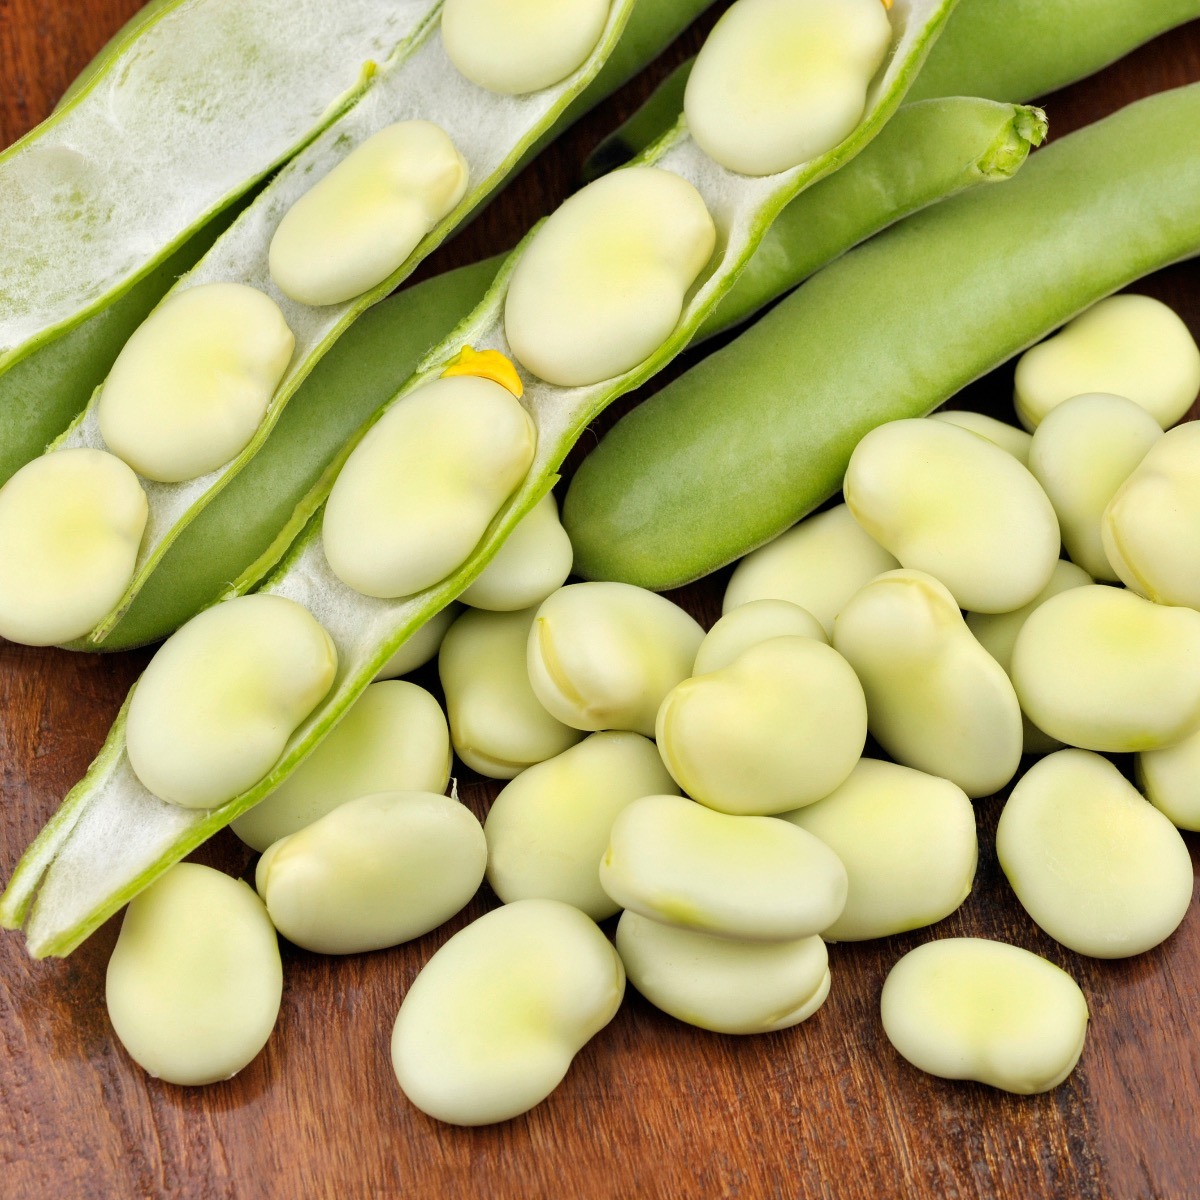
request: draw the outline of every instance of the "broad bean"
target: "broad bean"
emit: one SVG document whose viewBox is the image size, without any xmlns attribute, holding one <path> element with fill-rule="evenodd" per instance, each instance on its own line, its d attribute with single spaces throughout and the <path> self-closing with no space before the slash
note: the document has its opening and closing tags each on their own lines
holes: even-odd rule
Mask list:
<svg viewBox="0 0 1200 1200">
<path fill-rule="evenodd" d="M 958 426 L 986 439 L 1012 455 L 1024 466 L 1028 467 L 1029 454 L 1033 436 L 1024 430 L 981 413 L 968 410 L 943 410 L 931 414 L 931 419 Z"/>
<path fill-rule="evenodd" d="M 778 637 L 791 636 L 805 637 L 827 644 L 828 640 L 824 627 L 810 612 L 786 600 L 765 599 L 748 602 L 732 609 L 720 618 L 708 632 L 700 646 L 693 669 L 693 676 L 727 668 L 746 651 L 761 643 Z"/>
<path fill-rule="evenodd" d="M 376 674 L 374 682 L 403 677 L 436 658 L 446 633 L 461 612 L 460 606 L 452 603 L 448 605 L 408 638 Z"/>
<path fill-rule="evenodd" d="M 1200 730 L 1174 745 L 1156 750 L 1142 752 L 1137 755 L 1136 766 L 1138 782 L 1147 799 L 1180 829 L 1200 832 Z"/>
</svg>

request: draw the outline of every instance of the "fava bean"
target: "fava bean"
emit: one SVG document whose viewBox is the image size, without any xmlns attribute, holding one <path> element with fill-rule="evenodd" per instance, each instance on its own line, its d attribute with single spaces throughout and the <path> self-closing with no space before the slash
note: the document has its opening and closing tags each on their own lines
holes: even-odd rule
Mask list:
<svg viewBox="0 0 1200 1200">
<path fill-rule="evenodd" d="M 446 633 L 462 610 L 457 604 L 450 604 L 433 617 L 404 642 L 399 649 L 384 665 L 375 676 L 375 682 L 398 678 L 418 669 L 436 657 Z"/>
<path fill-rule="evenodd" d="M 749 602 L 731 610 L 719 619 L 706 635 L 697 654 L 693 676 L 727 668 L 747 650 L 765 641 L 784 636 L 806 637 L 827 644 L 828 640 L 823 626 L 810 612 L 786 600 L 765 599 Z"/>
<path fill-rule="evenodd" d="M 1028 466 L 1029 453 L 1032 437 L 1027 431 L 978 412 L 956 410 L 941 410 L 931 415 L 931 419 L 958 426 L 984 438 L 1009 453 L 1024 466 Z"/>
<path fill-rule="evenodd" d="M 1171 746 L 1139 753 L 1136 760 L 1138 782 L 1147 799 L 1180 829 L 1200 832 L 1200 731 Z"/>
</svg>

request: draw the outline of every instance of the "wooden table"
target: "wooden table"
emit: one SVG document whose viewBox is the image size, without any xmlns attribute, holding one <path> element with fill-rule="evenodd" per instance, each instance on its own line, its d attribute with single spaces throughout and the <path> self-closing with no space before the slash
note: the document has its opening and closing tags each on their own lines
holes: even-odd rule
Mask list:
<svg viewBox="0 0 1200 1200">
<path fill-rule="evenodd" d="M 1087 993 L 1094 1019 L 1081 1065 L 1065 1084 L 1047 1096 L 1021 1098 L 923 1076 L 899 1059 L 881 1033 L 878 994 L 891 963 L 930 932 L 831 950 L 834 990 L 820 1013 L 796 1030 L 746 1040 L 715 1036 L 675 1023 L 631 992 L 619 1017 L 582 1052 L 561 1088 L 532 1114 L 501 1126 L 471 1131 L 439 1125 L 410 1107 L 396 1088 L 387 1053 L 391 1024 L 407 985 L 438 944 L 495 900 L 482 897 L 446 928 L 403 948 L 344 960 L 285 949 L 286 984 L 279 1024 L 265 1052 L 232 1082 L 189 1091 L 148 1079 L 115 1042 L 104 1011 L 104 970 L 117 928 L 112 922 L 66 961 L 31 962 L 18 936 L 0 936 L 0 1195 L 15 1200 L 146 1197 L 354 1198 L 371 1196 L 560 1198 L 764 1196 L 866 1198 L 1044 1197 L 1183 1200 L 1200 1195 L 1200 1005 L 1200 916 L 1194 911 L 1166 945 L 1133 960 L 1109 963 L 1074 956 L 1043 936 L 1015 904 L 990 847 L 1000 802 L 979 804 L 983 857 L 974 894 L 935 934 L 1000 936 L 1041 953 L 1070 971 Z M 91 657 L 0 644 L 0 875 L 7 878 L 21 851 L 89 763 L 147 654 Z M 72 5 L 0 0 L 0 143 L 7 144 L 45 116 L 74 74 L 138 5 L 138 0 L 80 0 Z M 700 41 L 695 30 L 672 53 L 543 156 L 477 223 L 430 263 L 426 274 L 503 248 L 572 190 L 586 150 Z M 1048 100 L 1052 129 L 1059 134 L 1147 93 L 1200 78 L 1200 23 L 1159 40 L 1103 74 Z M 1200 335 L 1200 265 L 1166 270 L 1139 288 L 1172 302 Z M 245 872 L 253 857 L 228 833 L 198 857 L 232 872 Z M 718 610 L 721 580 L 692 588 L 683 600 L 709 622 Z M 974 399 L 1000 404 L 1011 378 L 1004 371 L 974 388 Z M 481 816 L 494 789 L 463 772 L 464 793 Z"/>
</svg>

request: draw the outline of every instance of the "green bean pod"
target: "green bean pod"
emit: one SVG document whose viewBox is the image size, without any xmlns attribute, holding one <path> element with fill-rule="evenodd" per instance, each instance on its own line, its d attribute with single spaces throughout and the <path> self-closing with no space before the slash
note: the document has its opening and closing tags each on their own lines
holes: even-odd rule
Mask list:
<svg viewBox="0 0 1200 1200">
<path fill-rule="evenodd" d="M 699 577 L 768 541 L 838 490 L 851 452 L 867 431 L 887 421 L 926 414 L 961 389 L 1103 297 L 1158 268 L 1200 253 L 1200 142 L 1200 83 L 1150 97 L 1049 146 L 1006 187 L 967 193 L 905 221 L 834 263 L 731 344 L 679 378 L 620 422 L 583 463 L 567 496 L 562 517 L 576 549 L 576 572 L 662 590 Z"/>
<path fill-rule="evenodd" d="M 349 589 L 332 572 L 323 552 L 319 511 L 262 588 L 265 593 L 297 597 L 332 637 L 338 651 L 339 677 L 324 700 L 295 734 L 274 768 L 254 786 L 215 810 L 185 812 L 152 796 L 134 777 L 125 749 L 125 705 L 96 761 L 24 856 L 0 901 L 0 923 L 25 928 L 28 949 L 36 956 L 67 954 L 117 909 L 190 850 L 267 795 L 322 741 L 402 643 L 477 577 L 518 522 L 552 487 L 563 459 L 593 417 L 616 398 L 643 383 L 686 346 L 753 253 L 772 219 L 795 195 L 854 156 L 890 119 L 956 0 L 894 0 L 895 31 L 889 57 L 867 92 L 864 116 L 850 135 L 831 149 L 778 175 L 756 179 L 735 176 L 703 155 L 681 128 L 647 153 L 646 164 L 684 176 L 723 222 L 719 249 L 684 301 L 678 323 L 657 350 L 622 374 L 587 386 L 555 387 L 524 373 L 524 403 L 539 430 L 537 453 L 528 477 L 496 515 L 479 546 L 457 571 L 419 595 L 391 600 L 371 599 Z M 482 305 L 446 341 L 431 352 L 392 403 L 439 376 L 466 346 L 508 352 L 503 317 L 509 284 L 536 232 L 514 251 Z"/>
</svg>

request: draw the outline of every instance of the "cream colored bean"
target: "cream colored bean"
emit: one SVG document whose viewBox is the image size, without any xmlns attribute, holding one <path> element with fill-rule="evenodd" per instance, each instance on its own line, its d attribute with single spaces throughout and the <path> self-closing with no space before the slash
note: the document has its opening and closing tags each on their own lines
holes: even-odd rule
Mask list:
<svg viewBox="0 0 1200 1200">
<path fill-rule="evenodd" d="M 1117 490 L 1104 514 L 1101 527 L 1104 549 L 1118 577 L 1133 590 L 1161 604 L 1185 606 L 1200 610 L 1200 424 L 1189 422 L 1165 433 Z"/>
<path fill-rule="evenodd" d="M 535 1107 L 559 1085 L 579 1050 L 615 1016 L 624 993 L 625 977 L 619 956 L 596 925 L 579 911 L 554 900 L 528 899 L 492 911 L 454 935 L 426 964 L 405 995 L 392 1033 L 391 1054 L 397 1080 L 410 1101 L 427 1114 L 448 1123 L 471 1126 L 507 1120 Z"/>
<path fill-rule="evenodd" d="M 1032 438 L 1027 431 L 983 414 L 967 410 L 942 410 L 930 415 L 930 419 L 958 426 L 984 438 L 1016 458 L 1022 465 L 1027 466 Z"/>
<path fill-rule="evenodd" d="M 336 479 L 326 505 L 322 533 L 325 554 L 334 573 L 350 587 L 370 597 L 393 598 L 415 594 L 446 578 L 468 558 L 503 504 L 526 476 L 534 456 L 537 435 L 532 420 L 513 394 L 498 383 L 474 375 L 439 379 L 415 390 L 389 409 L 353 451 Z"/>
<path fill-rule="evenodd" d="M 106 1000 L 110 1021 L 126 1050 L 149 1074 L 175 1084 L 201 1085 L 229 1078 L 253 1060 L 265 1044 L 278 1016 L 282 991 L 282 967 L 276 934 L 263 904 L 246 884 L 198 863 L 178 863 L 131 902 L 106 971 Z"/>
<path fill-rule="evenodd" d="M 836 616 L 855 593 L 878 574 L 900 567 L 896 558 L 871 538 L 854 518 L 845 503 L 804 520 L 768 544 L 747 555 L 734 569 L 723 599 L 723 613 L 759 599 L 782 599 L 796 604 L 813 614 L 831 637 Z"/>
<path fill-rule="evenodd" d="M 442 13 L 442 37 L 448 57 L 461 74 L 474 83 L 492 92 L 515 95 L 530 93 L 562 81 L 583 64 L 603 33 L 610 6 L 609 0 L 483 0 L 446 0 Z"/>
<path fill-rule="evenodd" d="M 467 190 L 469 168 L 447 134 L 434 123 L 414 119 L 389 125 L 365 140 L 306 193 L 286 212 L 269 244 L 269 268 L 272 279 L 284 294 L 302 304 L 320 306 L 344 303 L 381 284 L 405 263 L 424 236 L 455 208 Z"/>
<path fill-rule="evenodd" d="M 1161 943 L 1178 927 L 1189 907 L 1193 885 L 1191 859 L 1185 842 L 1167 817 L 1146 801 L 1107 758 L 1081 750 L 1063 750 L 1036 763 L 1014 788 L 1001 814 L 996 837 L 997 858 L 1025 911 L 1052 937 L 1077 953 L 1116 959 L 1141 953 Z"/>
<path fill-rule="evenodd" d="M 685 298 L 714 251 L 717 230 L 701 196 L 689 182 L 668 170 L 637 166 L 605 176 L 573 195 L 540 227 L 523 254 L 511 278 L 505 305 L 505 329 L 508 342 L 520 364 L 545 381 L 562 386 L 586 386 L 623 374 L 655 352 L 677 326 Z"/>
<path fill-rule="evenodd" d="M 788 601 L 766 599 L 751 602 L 733 609 L 720 618 L 706 635 L 697 654 L 693 675 L 699 675 L 727 668 L 745 651 L 763 642 L 777 637 L 800 636 L 824 643 L 828 641 L 824 628 L 811 613 Z"/>
<path fill-rule="evenodd" d="M 1191 831 L 1200 831 L 1200 730 L 1173 746 L 1151 751 L 1144 751 L 1137 756 L 1137 775 L 1139 784 L 1148 799 L 1179 828 Z"/>
<path fill-rule="evenodd" d="M 1158 748 L 1176 743 L 1200 727 L 1200 613 L 1190 609 L 1161 607 L 1123 589 L 1093 585 L 1069 590 L 1043 603 L 1027 618 L 1013 649 L 1011 675 L 1024 712 L 1039 728 L 1068 745 L 1099 751 L 1125 752 Z"/>
<path fill-rule="evenodd" d="M 528 673 L 534 694 L 551 715 L 580 730 L 626 729 L 653 737 L 657 710 L 668 692 L 689 675 L 704 634 L 700 626 L 682 609 L 655 593 L 625 583 L 593 582 L 565 586 L 548 598 L 537 611 L 528 642 Z"/>
<path fill-rule="evenodd" d="M 825 944 L 819 936 L 779 942 L 743 942 L 667 926 L 627 910 L 617 925 L 616 943 L 631 984 L 655 1006 L 682 1021 L 721 1034 L 753 1034 L 770 1032 L 798 1025 L 818 1010 L 828 995 L 831 981 Z"/>
<path fill-rule="evenodd" d="M 514 611 L 536 606 L 564 584 L 571 571 L 573 552 L 569 538 L 559 519 L 557 506 L 552 495 L 547 495 L 521 520 L 495 556 L 473 583 L 461 593 L 460 599 L 469 606 L 494 611 Z"/>
<path fill-rule="evenodd" d="M 760 176 L 785 171 L 831 150 L 855 128 L 864 113 L 868 85 L 883 61 L 893 35 L 884 4 L 872 0 L 739 0 L 722 18 L 704 44 L 687 85 L 684 108 L 690 132 L 702 149 L 721 165 L 744 174 Z"/>
<path fill-rule="evenodd" d="M 972 938 L 948 938 L 923 945 L 905 955 L 890 971 L 881 996 L 881 1013 L 885 1031 L 896 1050 L 916 1068 L 943 1078 L 973 1080 L 1019 1095 L 1047 1092 L 1067 1079 L 1082 1054 L 1089 1016 L 1086 999 L 1074 980 L 1057 966 L 1021 948 L 1001 942 Z"/>
<path fill-rule="evenodd" d="M 484 876 L 488 848 L 479 821 L 463 804 L 442 794 L 416 790 L 383 792 L 351 800 L 297 832 L 273 843 L 258 861 L 255 885 L 278 932 L 300 947 L 326 955 L 356 953 L 398 945 L 433 930 L 459 912 L 472 899 Z"/>
<path fill-rule="evenodd" d="M 854 596 L 838 617 L 832 642 L 857 673 L 866 695 L 870 730 L 890 756 L 910 767 L 951 780 L 972 797 L 991 794 L 1007 784 L 1018 768 L 1022 744 L 1021 712 L 1013 686 L 1004 670 L 970 634 L 953 596 L 939 581 L 921 572 L 907 570 L 884 573 Z"/>
<path fill-rule="evenodd" d="M 399 648 L 379 671 L 375 677 L 376 682 L 397 678 L 410 674 L 436 657 L 446 633 L 461 612 L 460 605 L 450 604 L 441 610 L 416 630 Z"/>
<path fill-rule="evenodd" d="M 655 735 L 664 762 L 679 786 L 696 801 L 726 814 L 771 815 L 808 805 L 833 791 L 846 779 L 863 752 L 867 731 L 867 707 L 862 688 L 851 666 L 834 649 L 809 637 L 773 638 L 750 648 L 726 668 L 683 681 L 668 694 L 658 712 Z"/>
<path fill-rule="evenodd" d="M 579 741 L 583 734 L 557 720 L 539 702 L 531 687 L 526 664 L 526 650 L 535 610 L 515 613 L 491 613 L 470 609 L 457 619 L 444 639 L 439 654 L 439 672 L 446 699 L 452 743 L 460 759 L 482 775 L 498 779 L 512 779 L 529 766 L 554 757 Z"/>
<path fill-rule="evenodd" d="M 41 646 L 71 641 L 86 635 L 118 602 L 132 576 L 148 513 L 147 499 L 133 471 L 113 455 L 93 449 L 67 449 L 38 457 L 20 469 L 0 489 L 0 619 L 0 637 L 23 644 Z"/>
<path fill-rule="evenodd" d="M 1029 468 L 1054 505 L 1066 551 L 1071 559 L 1096 579 L 1113 581 L 1119 578 L 1106 553 L 1101 536 L 1102 518 L 1109 501 L 1163 433 L 1155 419 L 1136 403 L 1119 396 L 1095 393 L 1072 397 L 1050 411 L 1034 432 Z"/>
<path fill-rule="evenodd" d="M 856 941 L 884 937 L 934 924 L 953 913 L 970 895 L 977 864 L 978 851 L 974 810 L 965 792 L 948 780 L 885 761 L 862 759 L 842 786 L 817 803 L 785 815 L 785 819 L 816 836 L 836 853 L 848 872 L 847 902 L 840 917 L 822 933 L 830 941 Z"/>
<path fill-rule="evenodd" d="M 609 847 L 600 865 L 600 883 L 618 905 L 665 924 L 729 938 L 758 941 L 794 940 L 819 933 L 839 917 L 847 895 L 847 873 L 834 852 L 806 831 L 774 818 L 724 815 L 679 796 L 646 796 L 628 805 L 614 821 Z"/>
<path fill-rule="evenodd" d="M 213 283 L 171 293 L 138 328 L 121 351 L 101 391 L 98 410 L 99 429 L 108 448 L 146 479 L 170 483 L 196 478 L 229 463 L 250 442 L 291 359 L 296 341 L 277 304 L 264 293 L 243 284 Z"/>
<path fill-rule="evenodd" d="M 337 654 L 329 635 L 300 604 L 274 595 L 251 595 L 221 603 L 195 617 L 162 645 L 144 672 L 132 695 L 126 723 L 126 746 L 130 765 L 144 786 L 162 799 L 190 809 L 219 807 L 262 779 L 280 756 L 293 732 L 328 691 L 336 674 Z"/>
<path fill-rule="evenodd" d="M 556 899 L 574 906 L 599 922 L 620 910 L 599 884 L 599 863 L 607 848 L 614 820 L 629 803 L 645 795 L 674 793 L 676 788 L 653 742 L 635 733 L 610 731 L 593 734 L 554 758 L 530 767 L 503 789 L 492 804 L 484 826 L 488 844 L 488 881 L 503 902 L 532 898 Z"/>
<path fill-rule="evenodd" d="M 927 572 L 943 582 L 961 607 L 980 612 L 1005 612 L 1026 604 L 1046 585 L 1060 552 L 1059 528 L 1051 502 L 1028 470 L 1006 452 L 983 438 L 944 422 L 914 419 L 890 422 L 869 432 L 853 451 L 843 486 L 849 509 L 868 534 L 895 555 L 904 567 Z"/>
<path fill-rule="evenodd" d="M 451 759 L 448 725 L 437 700 L 425 690 L 408 682 L 391 681 L 372 684 L 307 760 L 260 803 L 232 823 L 233 831 L 251 847 L 262 852 L 280 839 L 305 828 L 347 802 L 361 796 L 382 792 L 443 792 L 449 779 Z"/>
<path fill-rule="evenodd" d="M 1195 400 L 1200 387 L 1200 352 L 1187 327 L 1169 307 L 1150 297 L 1124 294 L 1105 299 L 1066 325 L 1058 334 L 1027 351 L 1018 361 L 1015 374 L 1015 402 L 1018 416 L 1027 429 L 1034 430 L 1049 411 L 1072 396 L 1098 391 L 1127 397 L 1147 410 L 1164 430 L 1180 419 Z"/>
</svg>

